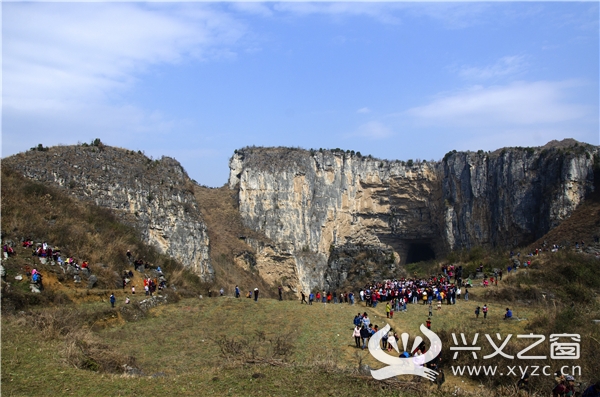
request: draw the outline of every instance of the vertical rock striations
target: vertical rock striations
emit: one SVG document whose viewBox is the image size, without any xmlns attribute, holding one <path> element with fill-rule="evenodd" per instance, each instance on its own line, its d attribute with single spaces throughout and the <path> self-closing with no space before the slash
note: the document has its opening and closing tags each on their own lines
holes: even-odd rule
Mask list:
<svg viewBox="0 0 600 397">
<path fill-rule="evenodd" d="M 125 222 L 133 225 L 141 232 L 143 239 L 164 253 L 169 255 L 190 267 L 205 281 L 212 281 L 214 274 L 209 257 L 209 242 L 207 233 L 193 194 L 193 186 L 184 170 L 176 160 L 166 157 L 159 160 L 152 160 L 138 152 L 104 146 L 74 146 L 54 147 L 44 151 L 32 151 L 16 155 L 3 160 L 7 164 L 27 177 L 41 182 L 59 185 L 78 198 L 115 211 Z"/>
<path fill-rule="evenodd" d="M 598 158 L 598 147 L 563 141 L 551 143 L 542 148 L 517 148 L 503 149 L 492 153 L 450 152 L 440 162 L 385 161 L 341 151 L 320 151 L 285 148 L 247 148 L 236 151 L 230 162 L 229 188 L 238 190 L 240 214 L 246 225 L 273 240 L 289 262 L 290 254 L 295 262 L 298 283 L 305 288 L 321 287 L 337 288 L 360 273 L 366 277 L 393 270 L 398 263 L 408 263 L 440 256 L 451 250 L 476 246 L 509 247 L 533 241 L 567 218 L 593 188 L 594 159 Z"/>
</svg>

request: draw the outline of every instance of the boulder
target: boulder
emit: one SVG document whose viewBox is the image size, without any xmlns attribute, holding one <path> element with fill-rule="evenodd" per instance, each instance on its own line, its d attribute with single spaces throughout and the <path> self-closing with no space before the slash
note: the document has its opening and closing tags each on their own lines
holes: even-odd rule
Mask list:
<svg viewBox="0 0 600 397">
<path fill-rule="evenodd" d="M 360 374 L 364 376 L 371 376 L 371 370 L 370 366 L 365 364 L 361 364 L 360 366 L 359 364 L 359 374 Z"/>
<path fill-rule="evenodd" d="M 88 280 L 88 288 L 90 289 L 94 287 L 98 280 L 97 276 L 93 275 L 91 275 Z"/>
</svg>

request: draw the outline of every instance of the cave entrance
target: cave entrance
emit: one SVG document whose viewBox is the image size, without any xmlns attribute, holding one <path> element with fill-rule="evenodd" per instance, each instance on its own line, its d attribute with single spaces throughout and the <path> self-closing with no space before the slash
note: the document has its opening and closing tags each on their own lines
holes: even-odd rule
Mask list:
<svg viewBox="0 0 600 397">
<path fill-rule="evenodd" d="M 426 243 L 411 243 L 408 248 L 406 259 L 406 264 L 414 263 L 424 261 L 435 259 L 435 253 L 430 244 Z"/>
</svg>

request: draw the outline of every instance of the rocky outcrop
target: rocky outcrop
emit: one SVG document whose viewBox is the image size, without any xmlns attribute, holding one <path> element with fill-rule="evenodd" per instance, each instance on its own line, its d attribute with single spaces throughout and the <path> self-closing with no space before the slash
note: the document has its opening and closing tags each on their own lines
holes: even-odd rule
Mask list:
<svg viewBox="0 0 600 397">
<path fill-rule="evenodd" d="M 53 147 L 45 151 L 30 151 L 7 158 L 2 161 L 27 177 L 42 182 L 58 185 L 79 199 L 90 201 L 99 206 L 109 208 L 119 215 L 123 221 L 136 227 L 141 232 L 142 238 L 162 252 L 171 256 L 192 269 L 205 281 L 212 281 L 214 274 L 209 257 L 209 239 L 193 193 L 193 184 L 177 160 L 166 157 L 154 161 L 141 153 L 101 145 L 98 146 L 73 146 Z"/>
<path fill-rule="evenodd" d="M 331 288 L 342 286 L 352 272 L 361 267 L 374 267 L 369 273 L 383 274 L 387 267 L 434 258 L 453 250 L 481 245 L 491 247 L 511 247 L 535 240 L 567 218 L 593 188 L 594 160 L 598 158 L 598 147 L 570 142 L 566 144 L 552 143 L 543 148 L 511 148 L 492 152 L 450 152 L 439 162 L 388 161 L 361 156 L 352 152 L 279 148 L 247 148 L 236 151 L 230 162 L 229 187 L 238 191 L 240 213 L 246 226 L 263 233 L 294 259 L 298 283 L 304 288 L 322 287 Z M 351 251 L 361 247 L 357 255 L 365 255 L 366 262 L 357 267 L 355 260 L 341 259 L 350 257 L 338 253 Z M 394 251 L 394 263 L 390 263 L 389 255 L 374 255 L 388 250 Z"/>
<path fill-rule="evenodd" d="M 594 157 L 598 152 L 598 147 L 578 145 L 570 148 L 522 148 L 502 149 L 492 154 L 480 153 L 451 153 L 439 165 L 445 206 L 443 231 L 448 249 L 469 248 L 476 245 L 495 247 L 512 247 L 532 242 L 541 237 L 568 217 L 594 188 Z"/>
</svg>

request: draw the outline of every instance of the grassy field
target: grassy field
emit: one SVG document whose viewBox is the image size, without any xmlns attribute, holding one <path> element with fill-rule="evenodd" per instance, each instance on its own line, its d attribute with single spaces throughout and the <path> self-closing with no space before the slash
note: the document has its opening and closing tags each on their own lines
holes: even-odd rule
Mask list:
<svg viewBox="0 0 600 397">
<path fill-rule="evenodd" d="M 124 322 L 118 309 L 111 310 L 108 303 L 92 302 L 82 304 L 77 310 L 86 312 L 82 317 L 88 318 L 91 313 L 101 313 L 94 323 L 92 339 L 115 354 L 135 357 L 135 366 L 143 372 L 141 376 L 118 375 L 75 368 L 67 360 L 69 340 L 77 337 L 76 329 L 59 338 L 51 337 L 47 329 L 31 327 L 26 315 L 3 316 L 2 321 L 2 394 L 8 396 L 61 395 L 104 396 L 160 394 L 167 395 L 231 395 L 235 396 L 358 395 L 377 390 L 379 395 L 400 395 L 403 385 L 386 385 L 356 374 L 360 357 L 363 363 L 375 368 L 383 367 L 367 353 L 354 347 L 352 319 L 357 312 L 367 311 L 375 324 L 382 326 L 387 322 L 398 331 L 416 335 L 419 325 L 427 319 L 428 306 L 410 305 L 407 313 L 397 313 L 392 320 L 385 319 L 384 307 L 366 308 L 362 305 L 324 304 L 302 305 L 298 302 L 261 299 L 257 302 L 244 298 L 219 297 L 210 299 L 187 299 L 154 308 L 146 319 L 135 322 Z M 436 331 L 459 324 L 481 332 L 524 333 L 527 321 L 502 321 L 503 308 L 492 304 L 488 320 L 475 320 L 472 309 L 483 302 L 459 301 L 456 305 L 434 312 L 432 329 Z M 448 376 L 443 389 L 448 393 L 456 387 L 476 392 L 478 385 L 465 378 L 458 379 Z M 434 392 L 434 386 L 424 381 L 418 385 L 419 394 Z M 514 307 L 518 316 L 528 318 L 534 311 L 526 307 Z M 82 330 L 90 328 L 82 319 L 81 324 L 72 326 Z M 230 354 L 224 354 L 220 346 L 227 344 Z M 278 352 L 275 344 L 287 341 Z M 412 382 L 411 377 L 403 376 L 400 381 Z M 405 395 L 414 395 L 414 390 Z"/>
</svg>

